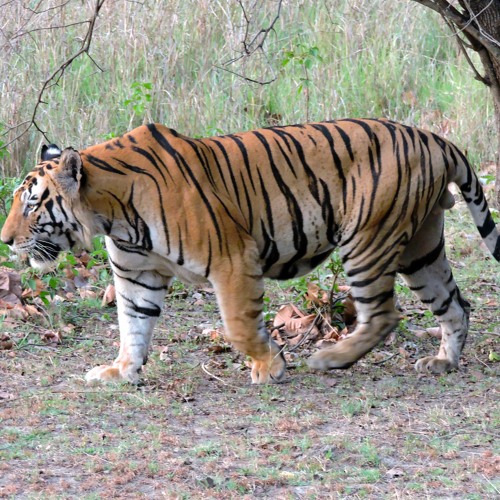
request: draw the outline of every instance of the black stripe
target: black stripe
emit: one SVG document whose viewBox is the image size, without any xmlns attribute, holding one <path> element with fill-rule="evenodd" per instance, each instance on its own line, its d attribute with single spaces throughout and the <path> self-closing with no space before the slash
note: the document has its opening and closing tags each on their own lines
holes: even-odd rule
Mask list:
<svg viewBox="0 0 500 500">
<path fill-rule="evenodd" d="M 483 225 L 481 226 L 477 226 L 479 232 L 482 238 L 484 239 L 490 235 L 493 231 L 496 231 L 496 226 L 494 222 L 490 212 L 488 211 L 486 214 L 486 220 L 485 220 Z"/>
<path fill-rule="evenodd" d="M 103 160 L 100 159 L 91 155 L 87 154 L 86 157 L 87 161 L 96 167 L 104 171 L 106 171 L 119 175 L 127 175 L 126 172 L 123 172 L 113 167 L 108 163 Z"/>
<path fill-rule="evenodd" d="M 246 147 L 240 137 L 233 135 L 228 135 L 227 138 L 232 140 L 238 147 L 242 155 L 244 163 L 250 183 L 255 194 L 256 194 L 256 190 L 253 179 L 247 150 Z"/>
<path fill-rule="evenodd" d="M 443 315 L 447 312 L 455 294 L 457 289 L 455 288 L 450 294 L 448 298 L 444 301 L 439 309 L 436 309 L 432 311 L 434 315 L 438 316 L 442 316 Z"/>
<path fill-rule="evenodd" d="M 444 238 L 442 237 L 436 248 L 431 251 L 427 254 L 420 258 L 415 260 L 405 267 L 400 269 L 398 272 L 408 275 L 414 274 L 414 273 L 431 264 L 437 260 L 443 249 L 444 245 Z"/>
<path fill-rule="evenodd" d="M 209 201 L 196 177 L 186 161 L 179 153 L 178 151 L 174 149 L 168 141 L 158 130 L 153 124 L 147 126 L 153 137 L 164 150 L 174 158 L 179 159 L 183 166 L 187 174 L 196 188 L 200 197 L 201 198 L 209 213 L 217 235 L 219 244 L 219 250 L 222 254 L 223 243 L 222 232 L 218 221 L 212 206 Z"/>
</svg>

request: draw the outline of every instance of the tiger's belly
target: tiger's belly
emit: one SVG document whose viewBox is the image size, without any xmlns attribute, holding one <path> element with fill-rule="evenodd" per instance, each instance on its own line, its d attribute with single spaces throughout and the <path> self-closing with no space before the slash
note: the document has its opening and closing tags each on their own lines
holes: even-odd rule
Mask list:
<svg viewBox="0 0 500 500">
<path fill-rule="evenodd" d="M 284 280 L 295 278 L 307 274 L 327 259 L 334 249 L 335 245 L 331 245 L 330 247 L 317 253 L 309 254 L 295 261 L 295 256 L 288 259 L 283 259 L 273 265 L 267 269 L 263 269 L 265 277 L 273 279 Z"/>
</svg>

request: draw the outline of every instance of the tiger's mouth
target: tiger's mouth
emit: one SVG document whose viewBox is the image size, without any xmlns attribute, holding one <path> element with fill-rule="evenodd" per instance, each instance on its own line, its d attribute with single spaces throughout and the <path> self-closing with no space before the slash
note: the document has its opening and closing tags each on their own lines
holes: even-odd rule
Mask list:
<svg viewBox="0 0 500 500">
<path fill-rule="evenodd" d="M 44 269 L 51 266 L 56 260 L 58 256 L 62 250 L 61 246 L 48 240 L 37 240 L 35 246 L 31 249 L 29 251 L 30 262 L 33 267 L 41 269 Z"/>
</svg>

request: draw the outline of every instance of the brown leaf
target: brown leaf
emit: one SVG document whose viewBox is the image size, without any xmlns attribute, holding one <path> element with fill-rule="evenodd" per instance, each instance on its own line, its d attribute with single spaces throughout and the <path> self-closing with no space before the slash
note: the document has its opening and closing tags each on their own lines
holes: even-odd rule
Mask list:
<svg viewBox="0 0 500 500">
<path fill-rule="evenodd" d="M 440 339 L 442 338 L 442 334 L 441 329 L 440 327 L 429 327 L 431 328 L 427 328 L 426 331 L 430 336 Z"/>
<path fill-rule="evenodd" d="M 401 356 L 405 359 L 406 359 L 410 358 L 411 354 L 405 349 L 403 347 L 399 347 L 399 352 Z"/>
<path fill-rule="evenodd" d="M 342 315 L 343 319 L 346 324 L 353 324 L 357 317 L 357 312 L 351 295 L 349 294 L 342 302 L 344 307 Z"/>
<path fill-rule="evenodd" d="M 280 327 L 283 333 L 288 336 L 294 337 L 300 334 L 307 332 L 316 317 L 316 314 L 305 315 L 305 314 L 292 304 L 287 304 L 289 305 L 282 306 L 276 315 L 274 321 L 274 327 Z"/>
<path fill-rule="evenodd" d="M 8 350 L 13 348 L 14 344 L 13 342 L 7 334 L 0 334 L 0 350 Z"/>
<path fill-rule="evenodd" d="M 24 309 L 30 317 L 31 316 L 42 316 L 42 315 L 38 309 L 37 310 L 36 306 L 30 304 L 26 304 L 25 306 L 24 304 Z"/>
<path fill-rule="evenodd" d="M 400 468 L 395 467 L 387 471 L 386 474 L 388 477 L 392 478 L 405 476 L 405 472 Z"/>
<path fill-rule="evenodd" d="M 210 337 L 211 341 L 212 340 L 220 339 L 222 336 L 221 332 L 215 329 L 211 328 L 207 328 L 202 330 L 201 335 L 204 336 Z"/>
<path fill-rule="evenodd" d="M 102 307 L 108 306 L 114 304 L 116 300 L 116 291 L 114 285 L 110 284 L 111 285 L 108 285 L 104 293 L 101 304 Z"/>
<path fill-rule="evenodd" d="M 97 295 L 95 291 L 83 288 L 81 289 L 79 289 L 79 294 L 82 299 L 89 298 L 89 299 L 93 299 L 97 298 Z"/>
<path fill-rule="evenodd" d="M 13 320 L 23 320 L 27 319 L 28 315 L 27 310 L 26 312 L 25 307 L 20 304 L 16 304 L 14 305 L 0 301 L 0 315 Z"/>
<path fill-rule="evenodd" d="M 305 297 L 308 302 L 308 306 L 315 305 L 321 307 L 329 302 L 329 297 L 327 292 L 319 287 L 319 285 L 312 283 L 308 283 L 307 290 Z"/>
<path fill-rule="evenodd" d="M 0 270 L 0 299 L 4 301 L 13 304 L 20 304 L 21 300 L 22 292 L 21 279 L 19 274 L 7 268 L 2 267 Z"/>
<path fill-rule="evenodd" d="M 22 291 L 22 298 L 26 298 L 27 297 L 31 298 L 38 297 L 42 291 L 44 291 L 46 288 L 45 284 L 38 278 L 34 278 L 35 284 L 35 289 L 28 288 Z"/>
<path fill-rule="evenodd" d="M 46 342 L 50 344 L 61 344 L 62 342 L 62 337 L 61 332 L 54 331 L 50 330 L 46 330 L 41 336 L 41 339 Z"/>
</svg>

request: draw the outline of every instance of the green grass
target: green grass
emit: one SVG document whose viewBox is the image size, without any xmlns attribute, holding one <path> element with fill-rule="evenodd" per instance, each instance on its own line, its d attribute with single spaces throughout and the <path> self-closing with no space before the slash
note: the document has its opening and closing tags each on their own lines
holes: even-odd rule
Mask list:
<svg viewBox="0 0 500 500">
<path fill-rule="evenodd" d="M 341 0 L 331 5 L 311 0 L 284 3 L 280 19 L 268 37 L 265 47 L 267 58 L 258 53 L 229 64 L 225 63 L 239 54 L 244 33 L 243 13 L 237 2 L 226 0 L 214 2 L 175 1 L 167 3 L 105 3 L 95 31 L 90 53 L 103 72 L 84 54 L 68 69 L 58 86 L 52 86 L 46 94 L 38 116 L 38 123 L 50 140 L 64 146 L 84 147 L 121 133 L 146 121 L 162 122 L 188 135 L 201 136 L 231 132 L 276 123 L 289 123 L 354 116 L 383 116 L 443 132 L 469 153 L 475 162 L 493 159 L 495 152 L 493 109 L 487 89 L 475 79 L 448 29 L 436 14 L 410 1 L 391 2 L 384 0 L 352 2 Z M 5 46 L 0 69 L 10 86 L 1 88 L 0 129 L 29 119 L 43 79 L 77 49 L 86 28 L 84 24 L 63 29 L 36 31 Z M 34 129 L 10 147 L 0 166 L 3 175 L 16 176 L 33 165 L 43 137 Z M 0 23 L 10 26 L 5 36 L 19 31 L 31 14 L 29 28 L 48 26 L 47 14 L 33 15 L 14 4 L 6 4 L 0 13 Z M 264 2 L 251 13 L 250 37 L 269 24 L 275 15 L 276 2 Z M 72 3 L 63 8 L 65 25 L 90 17 L 88 8 L 75 9 Z M 268 85 L 253 84 L 227 70 L 258 80 L 277 79 Z M 12 130 L 2 141 L 15 136 Z M 51 13 L 58 19 L 60 14 L 57 10 Z"/>
</svg>

